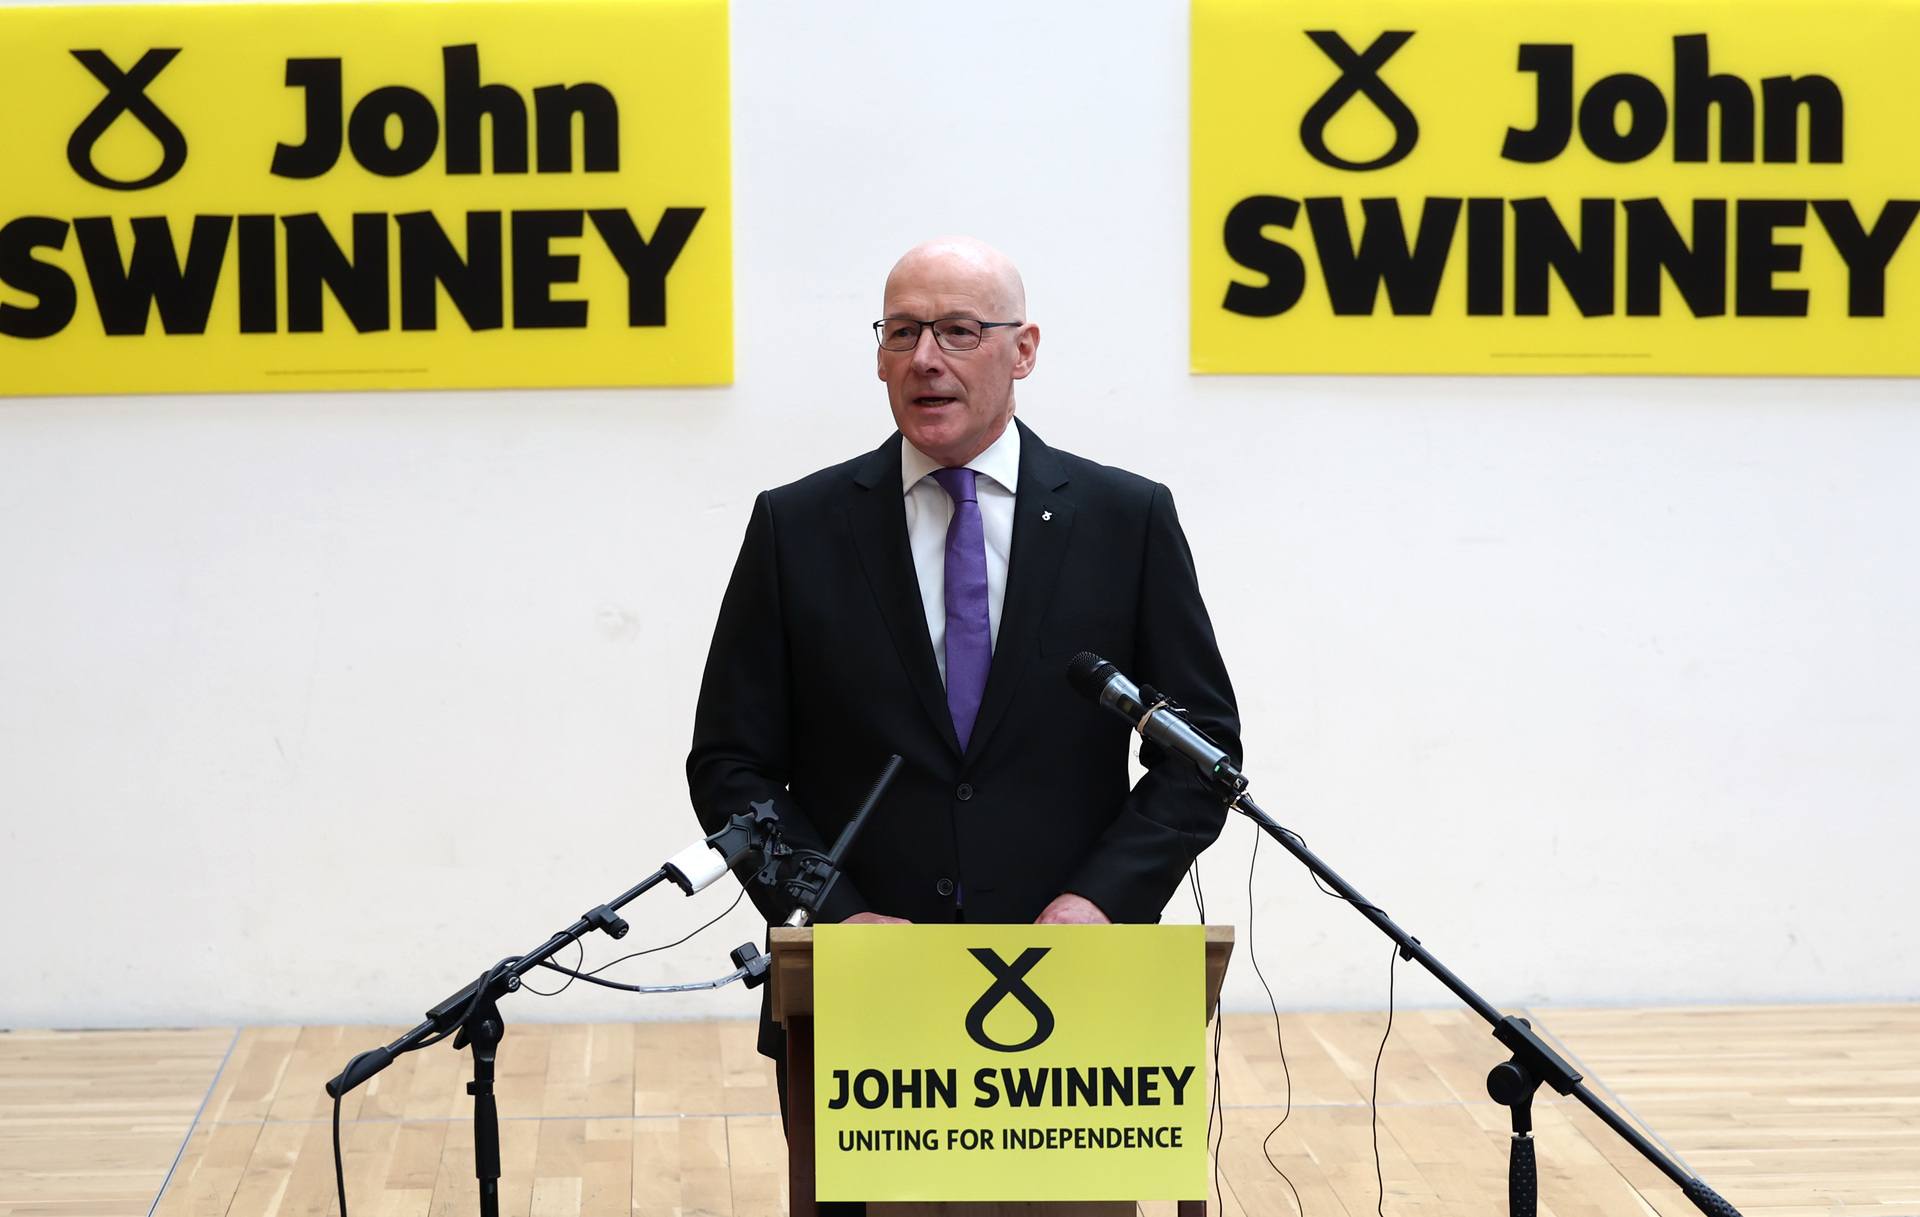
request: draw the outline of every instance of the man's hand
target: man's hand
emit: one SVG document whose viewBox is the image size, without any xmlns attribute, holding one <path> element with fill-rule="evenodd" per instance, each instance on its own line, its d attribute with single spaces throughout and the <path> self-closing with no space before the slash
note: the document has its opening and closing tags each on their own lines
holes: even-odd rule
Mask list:
<svg viewBox="0 0 1920 1217">
<path fill-rule="evenodd" d="M 1096 905 L 1084 897 L 1071 893 L 1063 893 L 1050 902 L 1036 920 L 1035 924 L 1111 924 L 1111 919 Z"/>
<path fill-rule="evenodd" d="M 911 924 L 906 919 L 870 912 L 860 912 L 845 918 L 841 924 Z"/>
</svg>

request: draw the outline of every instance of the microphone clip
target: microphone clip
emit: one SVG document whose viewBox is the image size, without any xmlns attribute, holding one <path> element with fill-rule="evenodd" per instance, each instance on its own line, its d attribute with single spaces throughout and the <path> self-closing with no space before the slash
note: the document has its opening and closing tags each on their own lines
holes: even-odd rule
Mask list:
<svg viewBox="0 0 1920 1217">
<path fill-rule="evenodd" d="M 788 867 L 795 852 L 785 841 L 771 800 L 749 803 L 752 810 L 751 823 L 755 831 L 756 853 L 762 862 L 753 880 L 771 888 L 777 883 L 782 872 Z"/>
<path fill-rule="evenodd" d="M 749 803 L 750 811 L 734 814 L 717 830 L 668 860 L 661 870 L 689 896 L 705 888 L 733 868 L 744 864 L 756 866 L 755 879 L 771 885 L 785 859 L 793 852 L 784 843 L 778 814 L 771 799 Z"/>
<path fill-rule="evenodd" d="M 1198 737 L 1209 745 L 1213 743 L 1193 721 L 1187 707 L 1147 683 L 1139 686 L 1139 700 L 1146 707 L 1134 728 L 1145 744 L 1159 744 L 1148 733 L 1148 726 L 1156 714 L 1164 710 L 1188 726 Z M 1229 807 L 1234 806 L 1249 787 L 1249 780 L 1225 758 L 1210 768 L 1203 764 L 1197 766 L 1203 780 L 1219 794 Z"/>
<path fill-rule="evenodd" d="M 582 915 L 581 919 L 592 927 L 606 933 L 615 940 L 623 938 L 629 931 L 629 924 L 615 912 L 610 905 L 603 904 L 595 907 Z"/>
<path fill-rule="evenodd" d="M 792 927 L 801 927 L 809 923 L 823 905 L 830 882 L 838 875 L 838 869 L 827 854 L 816 851 L 791 852 L 779 869 L 786 873 L 773 875 L 778 887 L 794 903 L 794 910 L 785 924 Z M 763 881 L 767 880 L 767 872 L 763 871 Z"/>
<path fill-rule="evenodd" d="M 1143 684 L 1140 688 L 1140 699 L 1145 707 L 1135 726 L 1136 733 L 1144 740 L 1148 739 L 1146 727 L 1156 713 L 1165 710 L 1191 725 L 1191 717 L 1186 708 L 1171 697 L 1161 693 L 1152 686 Z"/>
</svg>

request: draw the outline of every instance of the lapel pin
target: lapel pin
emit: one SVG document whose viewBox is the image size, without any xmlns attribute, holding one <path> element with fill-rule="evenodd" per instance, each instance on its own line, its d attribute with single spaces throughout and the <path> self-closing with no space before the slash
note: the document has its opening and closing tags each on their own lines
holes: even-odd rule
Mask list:
<svg viewBox="0 0 1920 1217">
<path fill-rule="evenodd" d="M 1050 510 L 1043 510 L 1041 514 L 1041 519 L 1044 521 L 1050 521 L 1052 517 L 1052 512 Z"/>
</svg>

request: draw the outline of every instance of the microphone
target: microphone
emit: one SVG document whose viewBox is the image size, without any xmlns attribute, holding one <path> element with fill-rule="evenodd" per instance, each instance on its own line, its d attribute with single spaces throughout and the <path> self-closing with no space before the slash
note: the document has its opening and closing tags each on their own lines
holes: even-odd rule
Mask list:
<svg viewBox="0 0 1920 1217">
<path fill-rule="evenodd" d="M 702 890 L 751 855 L 762 855 L 776 848 L 780 834 L 779 821 L 771 800 L 749 803 L 751 811 L 736 814 L 718 831 L 694 843 L 673 856 L 662 866 L 668 877 L 689 896 Z"/>
<path fill-rule="evenodd" d="M 1109 662 L 1085 650 L 1068 663 L 1067 678 L 1075 689 L 1128 720 L 1142 738 L 1191 760 L 1211 783 L 1235 797 L 1249 784 L 1227 753 L 1173 710 L 1171 701 L 1151 688 L 1136 685 Z"/>
</svg>

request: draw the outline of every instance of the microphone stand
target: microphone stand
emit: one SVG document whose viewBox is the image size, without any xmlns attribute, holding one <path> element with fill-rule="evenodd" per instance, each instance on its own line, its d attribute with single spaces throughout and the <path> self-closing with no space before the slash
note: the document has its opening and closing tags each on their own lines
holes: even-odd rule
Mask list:
<svg viewBox="0 0 1920 1217">
<path fill-rule="evenodd" d="M 479 1185 L 480 1217 L 498 1217 L 500 1160 L 497 1104 L 494 1092 L 496 1056 L 505 1029 L 497 999 L 520 988 L 523 976 L 597 928 L 618 940 L 630 929 L 616 911 L 659 883 L 671 880 L 690 895 L 714 875 L 696 866 L 697 846 L 680 854 L 614 900 L 594 908 L 528 954 L 510 957 L 429 1010 L 423 1021 L 387 1045 L 356 1055 L 324 1088 L 336 1100 L 385 1069 L 398 1056 L 454 1037 L 454 1047 L 472 1050 L 474 1075 L 466 1090 L 475 1100 L 475 1173 Z M 804 926 L 823 908 L 838 878 L 844 857 L 901 768 L 903 757 L 891 754 L 859 809 L 826 854 L 793 850 L 782 840 L 778 819 L 769 803 L 751 803 L 752 812 L 738 814 L 705 841 L 731 864 L 754 854 L 763 862 L 754 880 L 786 891 L 797 903 L 788 925 Z M 771 959 L 749 943 L 735 949 L 730 957 L 749 988 L 763 982 Z"/>
<path fill-rule="evenodd" d="M 1708 1217 L 1740 1217 L 1739 1212 L 1701 1179 L 1692 1176 L 1595 1095 L 1569 1063 L 1535 1033 L 1527 1020 L 1501 1013 L 1443 964 L 1436 957 L 1308 849 L 1303 840 L 1266 814 L 1246 792 L 1246 780 L 1237 773 L 1201 772 L 1232 809 L 1244 814 L 1398 945 L 1400 958 L 1417 962 L 1491 1026 L 1494 1038 L 1513 1055 L 1490 1071 L 1486 1082 L 1490 1098 L 1510 1109 L 1513 1130 L 1509 1167 L 1509 1210 L 1511 1217 L 1536 1217 L 1537 1187 L 1531 1116 L 1532 1096 L 1543 1081 L 1560 1094 L 1573 1096 L 1671 1180 Z"/>
<path fill-rule="evenodd" d="M 473 1078 L 465 1088 L 474 1100 L 474 1149 L 481 1217 L 498 1217 L 500 1164 L 498 1113 L 494 1090 L 496 1055 L 506 1027 L 497 1006 L 498 998 L 521 988 L 522 976 L 593 931 L 600 930 L 616 940 L 626 936 L 630 926 L 616 911 L 663 881 L 687 882 L 673 861 L 611 901 L 594 908 L 526 954 L 507 958 L 430 1009 L 423 1021 L 388 1044 L 356 1055 L 324 1088 L 336 1101 L 386 1068 L 398 1056 L 454 1037 L 454 1048 L 472 1051 Z M 756 809 L 755 814 L 741 813 L 710 839 L 765 854 L 770 869 L 786 852 L 771 810 Z M 763 958 L 748 943 L 732 952 L 733 962 L 745 972 L 750 986 L 765 976 Z"/>
</svg>

